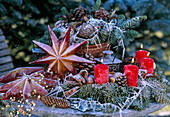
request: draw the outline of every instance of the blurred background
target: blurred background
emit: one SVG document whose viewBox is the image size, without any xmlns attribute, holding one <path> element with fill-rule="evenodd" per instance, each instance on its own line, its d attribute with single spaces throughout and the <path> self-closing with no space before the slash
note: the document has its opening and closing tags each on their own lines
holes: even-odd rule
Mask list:
<svg viewBox="0 0 170 117">
<path fill-rule="evenodd" d="M 13 61 L 14 67 L 30 66 L 28 63 L 33 60 L 32 47 L 33 47 L 32 40 L 36 40 L 43 37 L 44 33 L 47 29 L 47 25 L 54 26 L 55 22 L 61 17 L 61 8 L 66 7 L 68 11 L 77 7 L 81 5 L 81 6 L 87 8 L 90 12 L 92 7 L 95 3 L 95 0 L 0 0 L 0 26 L 6 38 L 6 42 L 8 43 L 8 47 L 10 50 Z M 135 55 L 136 50 L 140 49 L 140 44 L 143 44 L 145 50 L 151 51 L 150 57 L 154 59 L 155 63 L 165 71 L 164 75 L 165 74 L 168 80 L 170 80 L 170 19 L 170 0 L 102 0 L 102 7 L 109 11 L 112 9 L 118 8 L 117 14 L 125 14 L 127 18 L 131 18 L 131 17 L 143 15 L 147 15 L 148 19 L 144 21 L 139 25 L 135 28 L 139 33 L 135 40 L 133 40 L 129 43 L 126 44 L 126 58 L 130 55 Z M 167 105 L 166 112 L 170 109 Z"/>
</svg>

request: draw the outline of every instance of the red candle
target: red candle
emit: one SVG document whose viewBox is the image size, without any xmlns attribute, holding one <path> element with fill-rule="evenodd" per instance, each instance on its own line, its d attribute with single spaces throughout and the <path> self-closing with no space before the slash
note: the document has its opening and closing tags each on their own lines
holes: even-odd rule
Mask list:
<svg viewBox="0 0 170 117">
<path fill-rule="evenodd" d="M 146 69 L 147 70 L 147 74 L 153 74 L 154 64 L 154 60 L 150 58 L 142 58 L 140 62 L 140 69 Z"/>
<path fill-rule="evenodd" d="M 108 81 L 109 72 L 109 68 L 108 65 L 103 64 L 99 64 L 94 67 L 95 81 L 96 84 L 101 84 L 109 82 Z"/>
<path fill-rule="evenodd" d="M 143 58 L 149 58 L 149 52 L 144 50 L 138 50 L 140 51 L 136 51 L 136 62 L 139 63 L 141 62 L 139 61 Z"/>
<path fill-rule="evenodd" d="M 124 67 L 124 73 L 127 79 L 127 82 L 128 86 L 135 87 L 137 86 L 138 74 L 138 67 L 135 65 L 127 65 L 125 66 Z"/>
</svg>

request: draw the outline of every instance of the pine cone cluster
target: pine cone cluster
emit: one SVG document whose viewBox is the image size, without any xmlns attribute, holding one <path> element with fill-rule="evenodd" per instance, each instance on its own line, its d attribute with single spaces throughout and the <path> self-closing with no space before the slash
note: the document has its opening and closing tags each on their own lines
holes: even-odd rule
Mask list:
<svg viewBox="0 0 170 117">
<path fill-rule="evenodd" d="M 99 19 L 102 18 L 106 18 L 107 21 L 109 21 L 111 17 L 108 11 L 107 11 L 103 8 L 101 8 L 95 12 L 95 18 Z"/>
<path fill-rule="evenodd" d="M 92 25 L 87 23 L 83 23 L 80 28 L 78 35 L 79 37 L 87 39 L 92 37 L 94 35 L 92 35 L 95 31 L 95 29 Z"/>
<path fill-rule="evenodd" d="M 57 108 L 70 108 L 71 106 L 70 102 L 64 99 L 60 98 L 58 98 L 50 96 L 43 96 L 42 98 L 41 96 L 41 101 L 46 105 L 51 107 L 54 106 Z"/>
<path fill-rule="evenodd" d="M 84 16 L 87 16 L 87 9 L 83 7 L 79 6 L 79 7 L 75 9 L 73 14 L 74 18 L 74 21 L 80 21 L 84 19 Z"/>
<path fill-rule="evenodd" d="M 74 66 L 78 74 L 80 71 L 80 70 L 84 69 L 88 71 L 88 75 L 94 75 L 94 67 L 96 64 L 96 61 L 93 56 L 89 53 L 86 54 L 81 56 L 82 57 L 95 62 L 95 63 L 91 64 L 85 63 L 76 63 Z"/>
<path fill-rule="evenodd" d="M 115 83 L 116 83 L 120 86 L 127 86 L 127 80 L 125 75 L 123 75 L 125 74 L 121 75 L 115 78 Z"/>
</svg>

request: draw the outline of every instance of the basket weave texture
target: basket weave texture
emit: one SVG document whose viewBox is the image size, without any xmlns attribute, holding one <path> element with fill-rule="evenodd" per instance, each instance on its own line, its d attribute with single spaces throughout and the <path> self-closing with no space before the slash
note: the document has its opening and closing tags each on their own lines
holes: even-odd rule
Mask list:
<svg viewBox="0 0 170 117">
<path fill-rule="evenodd" d="M 107 50 L 109 45 L 109 42 L 104 42 L 106 43 L 103 43 L 95 45 L 89 45 L 87 49 L 87 45 L 83 47 L 81 47 L 81 48 L 77 53 L 77 54 L 82 55 L 88 53 L 89 53 L 96 58 L 103 57 L 104 56 L 103 51 Z"/>
</svg>

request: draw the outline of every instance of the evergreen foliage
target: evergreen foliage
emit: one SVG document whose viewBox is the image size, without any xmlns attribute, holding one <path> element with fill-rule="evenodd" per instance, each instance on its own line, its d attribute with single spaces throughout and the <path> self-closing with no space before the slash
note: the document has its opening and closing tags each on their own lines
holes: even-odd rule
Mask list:
<svg viewBox="0 0 170 117">
<path fill-rule="evenodd" d="M 95 41 L 99 43 L 99 42 L 101 43 L 108 41 L 112 44 L 115 45 L 117 45 L 122 38 L 124 40 L 125 44 L 126 45 L 128 46 L 131 41 L 133 41 L 138 34 L 139 33 L 131 28 L 133 28 L 142 20 L 146 20 L 147 17 L 145 16 L 140 16 L 129 19 L 126 19 L 124 15 L 122 14 L 117 16 L 117 19 L 112 19 L 111 23 L 112 22 L 118 22 L 116 23 L 109 24 L 109 23 L 104 21 L 104 20 L 97 21 L 96 24 L 91 24 L 93 25 L 97 25 L 98 22 L 101 27 L 98 37 L 99 35 L 100 42 L 96 37 Z M 49 45 L 51 45 L 50 36 L 48 31 L 45 31 L 44 36 L 38 41 L 45 43 Z M 53 28 L 53 30 L 57 37 L 59 38 L 62 32 L 58 29 L 57 28 Z M 67 8 L 66 10 L 64 6 L 61 10 L 64 12 L 63 14 L 67 12 L 68 13 Z M 95 44 L 94 42 L 90 42 L 90 44 Z M 68 16 L 68 14 L 67 14 L 64 16 Z M 92 22 L 96 20 L 91 19 L 93 20 Z M 76 31 L 75 32 L 76 34 Z"/>
<path fill-rule="evenodd" d="M 95 101 L 97 101 L 101 103 L 102 104 L 107 104 L 109 103 L 120 106 L 120 108 L 131 108 L 137 110 L 142 110 L 148 107 L 150 103 L 156 103 L 154 102 L 161 103 L 169 103 L 170 101 L 170 96 L 166 93 L 169 93 L 170 89 L 169 88 L 168 82 L 165 78 L 161 69 L 160 68 L 156 68 L 154 72 L 154 77 L 152 76 L 145 79 L 142 78 L 144 77 L 140 77 L 138 80 L 138 87 L 122 87 L 118 85 L 115 83 L 109 83 L 100 85 L 98 84 L 91 84 L 80 86 L 80 87 L 79 91 L 72 96 L 70 97 L 74 99 L 76 98 L 79 99 L 87 100 L 90 98 Z M 70 84 L 63 84 L 62 87 L 64 91 L 68 91 L 70 89 L 74 87 Z"/>
<path fill-rule="evenodd" d="M 48 37 L 47 25 L 53 25 L 58 19 L 62 15 L 69 14 L 69 10 L 72 14 L 74 8 L 78 7 L 80 5 L 86 8 L 90 11 L 99 9 L 100 6 L 104 8 L 109 11 L 116 8 L 117 9 L 116 14 L 126 14 L 124 15 L 117 15 L 118 24 L 122 29 L 126 29 L 126 32 L 124 34 L 126 40 L 124 40 L 126 45 L 127 56 L 131 55 L 135 55 L 136 49 L 137 51 L 142 43 L 145 49 L 151 52 L 151 56 L 160 67 L 164 68 L 168 71 L 170 68 L 167 62 L 170 51 L 169 49 L 170 45 L 170 18 L 169 16 L 170 4 L 168 0 L 101 0 L 103 1 L 97 0 L 97 2 L 94 0 L 48 0 L 44 1 L 30 0 L 0 0 L 0 25 L 6 37 L 12 56 L 15 67 L 25 66 L 29 66 L 28 62 L 31 61 L 32 55 L 31 48 L 32 50 L 32 40 L 39 39 L 44 36 L 45 41 Z M 80 88 L 80 92 L 79 92 L 74 96 L 78 95 L 85 100 L 88 97 L 98 100 L 103 103 L 108 102 L 118 104 L 118 102 L 125 101 L 125 97 L 122 95 L 126 95 L 128 91 L 137 91 L 139 90 L 127 87 L 120 87 L 114 84 L 110 84 L 109 86 L 102 86 L 104 87 L 97 86 L 95 87 L 91 85 L 83 86 Z M 170 90 L 164 83 L 161 70 L 156 68 L 155 72 L 158 76 L 145 80 L 154 86 L 154 89 L 147 88 L 142 92 L 143 98 L 143 107 L 140 102 L 140 98 L 136 99 L 131 107 L 138 110 L 143 109 L 148 106 L 148 102 L 152 99 L 160 103 L 164 102 L 168 102 L 170 97 L 164 94 Z M 113 34 L 112 43 L 115 43 L 114 37 L 117 40 L 121 34 L 115 34 L 120 33 L 119 30 L 114 30 Z M 103 31 L 102 38 L 107 38 L 107 32 Z M 149 18 L 140 24 L 137 22 L 146 18 L 145 15 Z M 134 23 L 139 27 L 132 30 Z M 165 90 L 160 90 L 163 86 Z M 133 38 L 137 36 L 136 40 Z M 65 87 L 65 89 L 71 89 L 69 88 Z M 126 16 L 129 20 L 126 20 Z M 99 94 L 100 98 L 97 98 Z M 136 18 L 129 19 L 133 17 Z"/>
<path fill-rule="evenodd" d="M 69 13 L 68 12 L 66 8 L 67 7 L 62 7 L 61 10 L 62 15 L 68 16 Z"/>
<path fill-rule="evenodd" d="M 99 9 L 101 5 L 101 0 L 97 0 L 95 5 L 92 7 L 92 11 L 95 11 Z"/>
<path fill-rule="evenodd" d="M 69 1 L 71 0 L 48 0 L 44 1 L 26 0 L 0 0 L 0 25 L 7 39 L 8 44 L 11 52 L 15 67 L 24 66 L 28 66 L 28 63 L 32 57 L 32 51 L 31 53 L 32 43 L 32 39 L 38 39 L 43 37 L 44 33 L 47 29 L 47 24 L 54 24 L 58 19 L 62 15 L 68 13 L 60 10 L 63 7 L 67 8 L 68 11 L 72 12 L 74 11 L 70 9 L 74 9 L 80 5 L 83 7 L 87 8 L 89 12 L 93 10 L 98 9 L 100 5 L 104 8 L 109 11 L 116 8 L 117 9 L 116 14 L 125 14 L 125 16 L 119 15 L 120 22 L 126 17 L 129 19 L 136 16 L 142 16 L 147 15 L 148 19 L 140 24 L 136 23 L 138 27 L 133 30 L 128 30 L 129 34 L 125 33 L 126 38 L 131 40 L 129 43 L 125 42 L 127 44 L 126 51 L 127 56 L 131 55 L 135 55 L 136 50 L 140 49 L 140 44 L 144 44 L 144 49 L 151 52 L 151 56 L 160 67 L 166 69 L 167 71 L 170 70 L 168 63 L 170 64 L 168 56 L 169 56 L 170 38 L 169 40 L 170 34 L 170 20 L 169 16 L 170 4 L 168 0 L 100 0 L 96 0 L 79 0 L 80 1 L 75 0 Z M 138 36 L 135 40 L 130 35 Z"/>
<path fill-rule="evenodd" d="M 0 26 L 7 40 L 7 42 L 11 51 L 12 58 L 14 63 L 15 67 L 28 66 L 29 66 L 28 62 L 29 63 L 33 57 L 32 51 L 32 45 L 33 47 L 32 40 L 33 40 L 41 38 L 46 30 L 47 30 L 47 25 L 53 24 L 57 21 L 57 17 L 62 14 L 61 13 L 61 8 L 66 5 L 67 9 L 78 7 L 78 3 L 76 1 L 64 0 L 49 0 L 45 1 L 29 0 L 0 0 Z"/>
<path fill-rule="evenodd" d="M 168 56 L 170 56 L 168 53 L 170 53 L 170 48 L 169 50 L 170 44 L 170 25 L 169 23 L 170 19 L 169 15 L 170 5 L 168 0 L 102 0 L 102 7 L 106 9 L 107 10 L 116 9 L 114 8 L 120 9 L 115 12 L 118 14 L 125 14 L 126 17 L 129 18 L 136 16 L 142 16 L 146 15 L 147 16 L 147 20 L 137 25 L 139 26 L 134 29 L 139 33 L 135 40 L 133 40 L 129 43 L 127 44 L 126 53 L 127 56 L 131 55 L 135 55 L 135 53 L 139 48 L 140 50 L 140 45 L 143 44 L 144 45 L 144 49 L 149 51 L 151 52 L 151 56 L 160 67 L 163 68 L 168 71 L 170 70 L 170 65 L 169 67 L 170 62 Z M 88 1 L 89 0 L 84 0 L 84 6 L 86 6 Z M 123 21 L 124 20 L 125 16 L 121 16 Z M 91 4 L 95 1 L 91 0 Z M 90 7 L 85 7 L 88 8 Z"/>
</svg>

